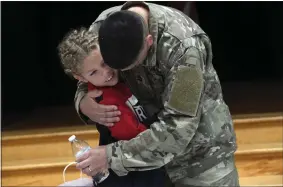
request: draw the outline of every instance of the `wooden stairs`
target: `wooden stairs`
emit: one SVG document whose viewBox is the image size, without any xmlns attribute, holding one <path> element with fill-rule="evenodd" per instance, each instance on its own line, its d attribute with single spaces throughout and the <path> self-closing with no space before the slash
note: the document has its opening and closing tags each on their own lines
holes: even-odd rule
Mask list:
<svg viewBox="0 0 283 187">
<path fill-rule="evenodd" d="M 74 160 L 72 156 L 70 145 L 68 141 L 68 137 L 74 134 L 90 143 L 93 147 L 97 145 L 99 135 L 94 126 L 76 125 L 69 126 L 65 125 L 60 127 L 38 128 L 34 129 L 28 128 L 25 130 L 9 130 L 2 132 L 2 186 L 56 186 L 63 182 L 62 176 L 62 172 L 65 166 Z M 236 153 L 236 162 L 239 172 L 241 186 L 282 186 L 283 169 L 282 160 L 283 147 L 282 143 L 283 121 L 283 115 L 280 113 L 272 113 L 270 114 L 244 115 L 234 115 L 233 117 L 239 147 Z M 66 180 L 72 180 L 79 177 L 79 171 L 72 165 L 66 172 Z"/>
</svg>

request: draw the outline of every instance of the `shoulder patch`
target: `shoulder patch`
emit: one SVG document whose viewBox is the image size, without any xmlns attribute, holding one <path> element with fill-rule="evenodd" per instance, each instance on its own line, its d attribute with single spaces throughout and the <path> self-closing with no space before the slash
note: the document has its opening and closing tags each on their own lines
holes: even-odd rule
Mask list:
<svg viewBox="0 0 283 187">
<path fill-rule="evenodd" d="M 176 111 L 186 115 L 192 116 L 196 116 L 203 88 L 203 82 L 202 73 L 201 69 L 197 66 L 179 66 L 177 70 L 176 71 L 172 86 L 171 92 L 169 98 L 168 104 L 167 106 Z"/>
</svg>

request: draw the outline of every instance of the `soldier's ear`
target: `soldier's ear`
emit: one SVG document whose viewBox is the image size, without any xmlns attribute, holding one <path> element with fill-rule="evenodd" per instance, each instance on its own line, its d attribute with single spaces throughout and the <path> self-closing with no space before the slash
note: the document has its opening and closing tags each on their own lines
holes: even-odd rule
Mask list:
<svg viewBox="0 0 283 187">
<path fill-rule="evenodd" d="M 153 45 L 153 38 L 151 34 L 149 34 L 148 36 L 147 34 L 146 40 L 147 46 L 150 47 Z"/>
</svg>

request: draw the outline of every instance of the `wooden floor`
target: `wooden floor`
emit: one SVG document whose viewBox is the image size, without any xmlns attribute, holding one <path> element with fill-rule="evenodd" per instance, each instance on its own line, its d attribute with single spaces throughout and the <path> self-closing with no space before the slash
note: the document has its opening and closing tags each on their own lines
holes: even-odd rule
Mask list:
<svg viewBox="0 0 283 187">
<path fill-rule="evenodd" d="M 99 136 L 95 127 L 83 125 L 76 113 L 72 104 L 68 106 L 63 106 L 39 108 L 24 116 L 16 115 L 14 119 L 2 129 L 2 184 L 5 186 L 55 186 L 62 182 L 62 172 L 64 168 L 68 163 L 73 161 L 70 146 L 67 140 L 70 135 L 74 134 L 86 140 L 93 146 L 97 145 Z M 282 156 L 283 150 L 283 118 L 282 109 L 283 103 L 281 98 L 283 95 L 281 84 L 269 83 L 254 84 L 250 83 L 241 84 L 235 83 L 233 84 L 223 85 L 224 98 L 230 108 L 234 121 L 239 149 L 236 153 L 236 164 L 239 171 L 241 186 L 282 186 L 283 166 L 283 160 Z M 72 166 L 68 172 L 67 177 L 69 180 L 78 178 L 79 172 Z"/>
<path fill-rule="evenodd" d="M 94 147 L 98 144 L 98 139 L 99 135 L 94 126 L 77 125 L 79 126 L 59 127 L 54 127 L 24 130 L 13 130 L 2 132 L 2 181 L 5 186 L 55 186 L 62 182 L 62 171 L 67 164 L 73 161 L 73 159 L 69 143 L 67 140 L 70 135 L 75 134 L 80 138 L 84 139 Z M 244 186 L 264 186 L 268 185 L 275 186 L 279 186 L 283 184 L 281 179 L 283 174 L 282 168 L 283 138 L 282 140 L 283 122 L 283 115 L 280 113 L 270 113 L 266 114 L 240 115 L 234 116 L 234 123 L 238 144 L 238 149 L 236 153 L 236 164 L 239 172 L 241 185 Z M 73 167 L 67 172 L 69 180 L 77 178 L 80 173 Z"/>
</svg>

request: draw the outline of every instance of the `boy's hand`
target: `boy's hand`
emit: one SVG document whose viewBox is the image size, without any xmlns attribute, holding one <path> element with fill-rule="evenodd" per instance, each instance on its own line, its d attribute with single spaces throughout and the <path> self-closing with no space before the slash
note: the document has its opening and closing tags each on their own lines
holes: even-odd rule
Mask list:
<svg viewBox="0 0 283 187">
<path fill-rule="evenodd" d="M 88 117 L 93 121 L 106 126 L 109 127 L 113 126 L 115 122 L 117 122 L 121 119 L 117 116 L 121 115 L 121 113 L 115 105 L 108 105 L 98 104 L 95 100 L 95 98 L 100 96 L 102 95 L 102 91 L 98 90 L 92 90 L 87 93 L 82 99 L 80 103 L 80 109 L 82 113 Z"/>
</svg>

